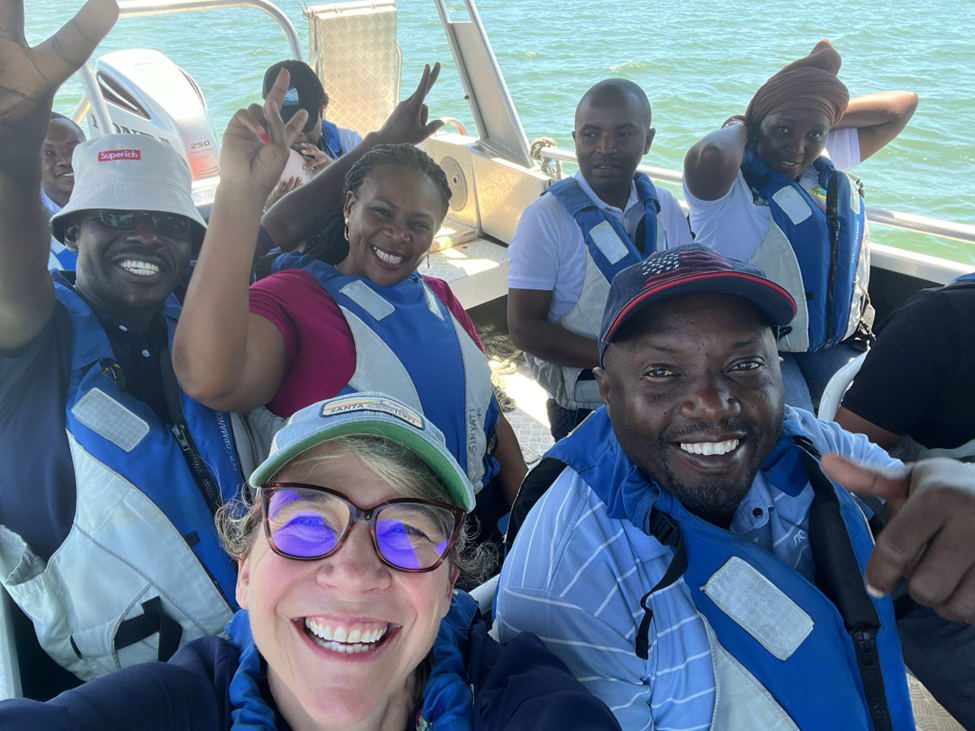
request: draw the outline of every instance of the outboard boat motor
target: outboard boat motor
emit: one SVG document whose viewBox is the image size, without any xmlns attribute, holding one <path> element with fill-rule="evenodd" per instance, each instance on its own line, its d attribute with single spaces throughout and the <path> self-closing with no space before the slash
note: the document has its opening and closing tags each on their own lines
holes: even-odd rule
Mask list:
<svg viewBox="0 0 975 731">
<path fill-rule="evenodd" d="M 194 198 L 199 206 L 212 202 L 213 189 L 219 175 L 218 141 L 203 93 L 193 78 L 160 52 L 149 49 L 130 49 L 107 54 L 96 61 L 94 66 L 97 81 L 110 113 L 115 132 L 147 135 L 172 146 L 187 160 L 194 180 Z M 89 113 L 88 120 L 95 134 L 107 133 L 99 128 L 94 113 Z"/>
</svg>

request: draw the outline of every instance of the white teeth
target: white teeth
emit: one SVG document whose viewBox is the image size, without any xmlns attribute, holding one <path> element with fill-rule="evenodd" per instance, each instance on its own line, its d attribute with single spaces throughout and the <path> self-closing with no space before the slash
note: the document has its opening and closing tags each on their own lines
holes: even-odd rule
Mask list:
<svg viewBox="0 0 975 731">
<path fill-rule="evenodd" d="M 151 276 L 159 272 L 159 268 L 156 264 L 134 260 L 125 260 L 119 263 L 120 267 L 129 272 L 141 276 Z"/>
<path fill-rule="evenodd" d="M 721 442 L 683 443 L 678 444 L 683 451 L 694 454 L 709 455 L 723 455 L 728 453 L 737 448 L 740 440 L 734 439 Z"/>
<path fill-rule="evenodd" d="M 379 259 L 387 263 L 394 264 L 401 264 L 406 257 L 400 256 L 394 256 L 375 247 L 371 247 Z"/>
<path fill-rule="evenodd" d="M 352 654 L 364 652 L 373 649 L 388 631 L 389 625 L 372 630 L 357 628 L 347 629 L 340 626 L 334 627 L 321 623 L 310 618 L 305 618 L 305 626 L 316 643 L 326 649 L 345 654 Z"/>
</svg>

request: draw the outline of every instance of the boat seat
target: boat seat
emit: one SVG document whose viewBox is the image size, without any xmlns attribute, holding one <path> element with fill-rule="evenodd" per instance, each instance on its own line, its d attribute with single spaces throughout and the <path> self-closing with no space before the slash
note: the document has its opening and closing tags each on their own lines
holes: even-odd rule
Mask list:
<svg viewBox="0 0 975 731">
<path fill-rule="evenodd" d="M 821 397 L 818 413 L 818 418 L 825 421 L 833 421 L 846 393 L 860 369 L 867 354 L 868 350 L 837 371 L 827 384 Z"/>
<path fill-rule="evenodd" d="M 493 603 L 496 592 L 500 574 L 492 577 L 485 582 L 470 591 L 470 595 L 477 601 L 482 617 L 490 627 L 493 617 Z"/>
</svg>

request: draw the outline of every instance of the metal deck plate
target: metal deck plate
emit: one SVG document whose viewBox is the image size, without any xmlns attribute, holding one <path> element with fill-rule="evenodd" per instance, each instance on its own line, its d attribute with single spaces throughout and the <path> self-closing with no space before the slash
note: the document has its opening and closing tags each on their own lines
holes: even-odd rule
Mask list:
<svg viewBox="0 0 975 731">
<path fill-rule="evenodd" d="M 507 248 L 482 238 L 478 238 L 471 242 L 432 253 L 421 262 L 417 270 L 420 274 L 441 279 L 447 282 L 466 310 L 507 294 L 508 258 Z"/>
</svg>

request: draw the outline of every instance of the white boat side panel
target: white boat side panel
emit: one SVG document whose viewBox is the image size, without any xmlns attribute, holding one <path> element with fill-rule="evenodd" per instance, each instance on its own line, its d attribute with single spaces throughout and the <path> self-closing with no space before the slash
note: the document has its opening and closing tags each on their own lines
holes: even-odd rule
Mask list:
<svg viewBox="0 0 975 731">
<path fill-rule="evenodd" d="M 524 209 L 541 195 L 551 185 L 551 178 L 537 170 L 531 170 L 475 149 L 471 151 L 481 228 L 485 234 L 506 243 L 510 243 Z"/>
<path fill-rule="evenodd" d="M 478 231 L 480 227 L 471 150 L 478 142 L 476 138 L 452 133 L 440 133 L 426 140 L 421 146 L 445 171 L 452 193 L 448 217 L 456 222 Z"/>
<path fill-rule="evenodd" d="M 871 265 L 873 269 L 884 269 L 926 281 L 944 285 L 949 283 L 961 275 L 971 273 L 975 268 L 970 264 L 960 263 L 875 243 L 871 243 Z"/>
</svg>

